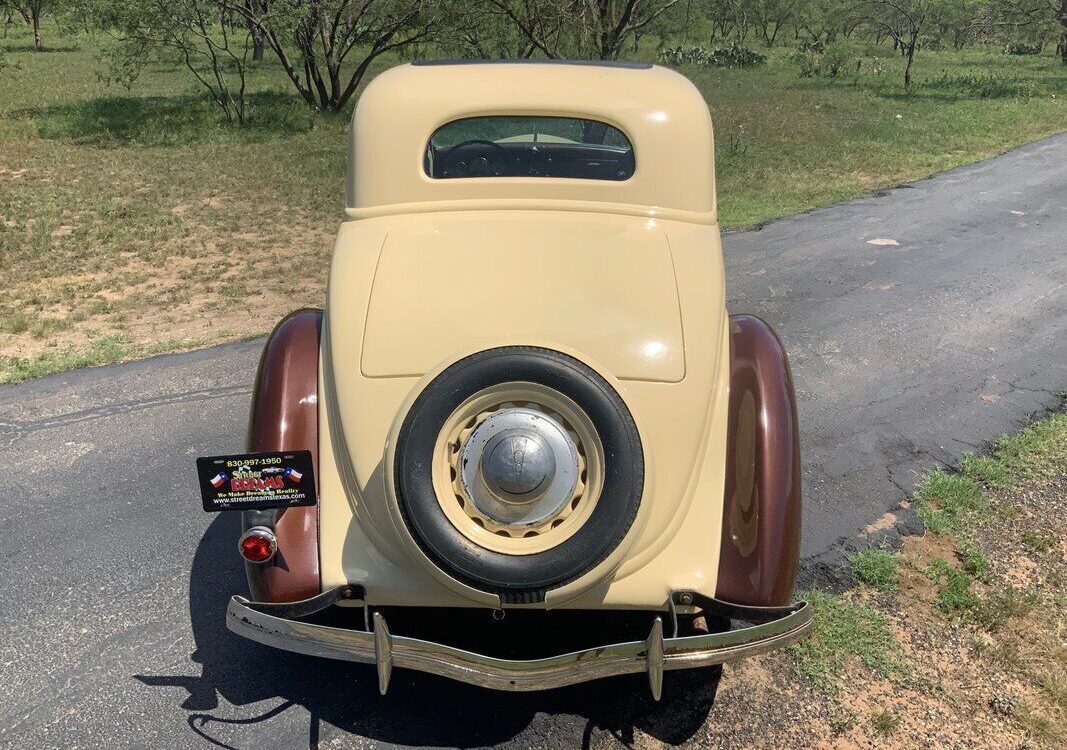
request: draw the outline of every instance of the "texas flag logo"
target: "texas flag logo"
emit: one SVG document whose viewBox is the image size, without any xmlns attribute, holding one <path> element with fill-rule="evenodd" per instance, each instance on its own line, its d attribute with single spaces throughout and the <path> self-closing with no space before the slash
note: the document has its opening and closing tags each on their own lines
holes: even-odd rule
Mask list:
<svg viewBox="0 0 1067 750">
<path fill-rule="evenodd" d="M 228 478 L 225 472 L 220 472 L 210 480 L 211 485 L 216 489 L 218 489 L 225 484 Z"/>
<path fill-rule="evenodd" d="M 294 483 L 298 483 L 301 481 L 303 474 L 292 468 L 287 468 L 285 472 L 285 476 L 289 477 Z"/>
</svg>

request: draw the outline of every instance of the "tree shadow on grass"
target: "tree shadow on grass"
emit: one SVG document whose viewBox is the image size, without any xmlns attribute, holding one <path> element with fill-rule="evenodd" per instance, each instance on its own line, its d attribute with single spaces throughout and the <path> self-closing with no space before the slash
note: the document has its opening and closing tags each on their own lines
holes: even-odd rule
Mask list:
<svg viewBox="0 0 1067 750">
<path fill-rule="evenodd" d="M 229 125 L 220 109 L 206 96 L 135 97 L 131 96 L 104 97 L 12 112 L 9 117 L 31 118 L 41 138 L 102 146 L 134 144 L 149 146 L 168 146 L 215 142 L 247 143 L 287 137 L 312 130 L 324 116 L 312 111 L 295 96 L 279 92 L 258 92 L 246 96 L 249 121 L 240 127 Z"/>
<path fill-rule="evenodd" d="M 652 701 L 645 674 L 608 679 L 540 693 L 499 693 L 408 670 L 395 671 L 387 696 L 379 696 L 374 667 L 309 657 L 272 649 L 231 634 L 225 627 L 225 607 L 230 594 L 246 591 L 244 575 L 233 551 L 233 540 L 240 534 L 237 514 L 221 514 L 206 531 L 194 557 L 190 586 L 190 618 L 196 647 L 190 658 L 201 667 L 201 676 L 136 676 L 146 686 L 182 687 L 188 692 L 182 704 L 190 730 L 215 746 L 249 746 L 253 726 L 292 721 L 287 709 L 302 705 L 310 715 L 309 748 L 318 747 L 321 722 L 388 744 L 442 746 L 468 748 L 509 742 L 529 727 L 540 743 L 556 746 L 580 733 L 587 748 L 597 732 L 609 732 L 628 745 L 637 729 L 673 746 L 689 740 L 704 723 L 714 703 L 720 671 L 698 670 L 668 673 L 662 702 Z M 220 696 L 233 706 L 245 707 L 271 700 L 273 707 L 242 718 L 229 718 L 232 710 L 218 711 Z"/>
</svg>

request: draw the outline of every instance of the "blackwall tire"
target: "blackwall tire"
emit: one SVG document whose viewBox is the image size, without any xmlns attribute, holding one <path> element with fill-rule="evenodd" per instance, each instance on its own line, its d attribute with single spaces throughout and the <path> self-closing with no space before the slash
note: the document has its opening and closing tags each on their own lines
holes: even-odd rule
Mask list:
<svg viewBox="0 0 1067 750">
<path fill-rule="evenodd" d="M 394 478 L 399 508 L 410 533 L 430 560 L 449 576 L 476 589 L 500 595 L 502 601 L 510 603 L 543 601 L 546 592 L 579 578 L 607 558 L 625 538 L 637 515 L 643 490 L 644 474 L 643 450 L 636 424 L 621 397 L 603 377 L 573 357 L 551 350 L 533 347 L 504 347 L 476 353 L 450 366 L 432 381 L 415 400 L 399 431 L 394 460 Z M 436 496 L 431 467 L 439 433 L 451 414 L 467 399 L 485 389 L 512 382 L 532 383 L 558 391 L 576 403 L 593 422 L 604 451 L 603 488 L 591 515 L 573 535 L 552 548 L 534 554 L 514 555 L 490 550 L 478 545 L 459 532 L 445 514 Z"/>
</svg>

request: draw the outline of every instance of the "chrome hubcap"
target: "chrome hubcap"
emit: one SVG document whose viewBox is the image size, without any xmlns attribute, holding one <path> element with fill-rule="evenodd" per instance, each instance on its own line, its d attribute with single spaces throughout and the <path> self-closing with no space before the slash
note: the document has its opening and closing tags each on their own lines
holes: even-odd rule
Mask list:
<svg viewBox="0 0 1067 750">
<path fill-rule="evenodd" d="M 465 491 L 478 510 L 497 523 L 513 526 L 533 525 L 553 515 L 572 499 L 580 474 L 578 451 L 572 439 L 563 426 L 550 416 L 530 408 L 514 407 L 495 412 L 475 428 L 464 445 L 461 463 L 461 478 Z"/>
</svg>

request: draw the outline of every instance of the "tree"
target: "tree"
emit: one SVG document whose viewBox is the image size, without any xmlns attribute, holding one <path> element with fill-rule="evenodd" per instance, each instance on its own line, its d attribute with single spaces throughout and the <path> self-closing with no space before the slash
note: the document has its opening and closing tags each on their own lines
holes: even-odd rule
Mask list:
<svg viewBox="0 0 1067 750">
<path fill-rule="evenodd" d="M 747 0 L 744 4 L 749 19 L 759 32 L 765 45 L 769 48 L 773 46 L 778 34 L 792 19 L 802 4 L 801 0 Z"/>
<path fill-rule="evenodd" d="M 580 4 L 581 8 L 579 18 L 582 29 L 592 41 L 592 56 L 604 60 L 612 60 L 617 59 L 628 37 L 638 34 L 667 10 L 676 4 L 679 0 L 586 0 Z"/>
<path fill-rule="evenodd" d="M 1037 28 L 1042 36 L 1050 27 L 1058 30 L 1057 50 L 1061 57 L 1061 62 L 1067 66 L 1067 0 L 998 0 L 991 16 L 995 23 L 1020 28 Z"/>
<path fill-rule="evenodd" d="M 679 0 L 485 0 L 489 4 L 505 14 L 523 36 L 542 53 L 551 58 L 566 56 L 587 57 L 605 60 L 617 59 L 628 40 L 641 33 Z"/>
<path fill-rule="evenodd" d="M 128 83 L 136 77 L 145 64 L 161 53 L 176 54 L 201 85 L 210 92 L 214 103 L 223 112 L 229 124 L 244 124 L 247 118 L 245 100 L 246 68 L 251 45 L 251 35 L 247 28 L 237 24 L 225 0 L 126 0 L 121 3 L 98 0 L 85 3 L 84 12 L 88 20 L 114 36 L 119 43 L 117 68 Z"/>
<path fill-rule="evenodd" d="M 796 12 L 794 22 L 799 30 L 803 30 L 813 39 L 826 44 L 832 43 L 840 36 L 849 37 L 857 26 L 861 24 L 867 14 L 862 4 L 858 4 L 853 0 L 808 0 Z"/>
<path fill-rule="evenodd" d="M 921 36 L 931 28 L 936 26 L 956 0 L 872 0 L 871 5 L 870 20 L 872 24 L 893 39 L 895 46 L 899 48 L 906 61 L 904 72 L 904 85 L 906 90 L 910 90 L 912 82 L 911 72 L 916 52 L 919 47 Z"/>
<path fill-rule="evenodd" d="M 220 0 L 235 14 L 245 19 L 250 27 L 262 33 L 265 43 L 275 54 L 289 79 L 302 97 L 310 106 L 327 111 L 338 111 L 344 108 L 363 80 L 371 64 L 384 53 L 409 47 L 432 38 L 445 28 L 446 13 L 426 0 L 273 0 L 269 3 L 238 0 Z M 351 74 L 343 75 L 342 70 L 351 56 L 356 62 Z"/>
<path fill-rule="evenodd" d="M 43 48 L 40 23 L 43 15 L 51 10 L 52 3 L 47 0 L 0 0 L 0 6 L 19 13 L 27 23 L 33 27 L 35 51 L 41 52 Z"/>
<path fill-rule="evenodd" d="M 506 21 L 505 25 L 494 24 L 498 45 L 507 38 L 509 29 L 523 40 L 524 57 L 528 57 L 537 51 L 550 59 L 557 59 L 574 52 L 573 40 L 568 39 L 568 31 L 571 37 L 578 24 L 577 11 L 579 3 L 574 0 L 482 0 L 480 4 L 485 14 L 476 14 L 472 26 L 483 31 L 487 30 L 481 18 L 487 17 Z"/>
</svg>

